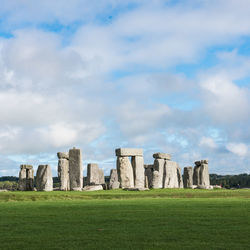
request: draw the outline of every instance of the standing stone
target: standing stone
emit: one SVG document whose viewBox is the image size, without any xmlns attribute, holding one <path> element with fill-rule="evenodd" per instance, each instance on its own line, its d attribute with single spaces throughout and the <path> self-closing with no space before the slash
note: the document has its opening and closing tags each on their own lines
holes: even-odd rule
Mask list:
<svg viewBox="0 0 250 250">
<path fill-rule="evenodd" d="M 117 171 L 120 184 L 121 188 L 134 188 L 134 180 L 133 169 L 130 161 L 128 157 L 125 156 L 125 157 L 118 156 L 117 159 Z"/>
<path fill-rule="evenodd" d="M 181 169 L 178 165 L 177 170 L 177 176 L 178 180 L 179 188 L 183 188 L 183 180 L 181 172 Z"/>
<path fill-rule="evenodd" d="M 69 150 L 69 174 L 70 186 L 70 190 L 77 191 L 81 191 L 83 186 L 83 176 L 82 157 L 81 150 L 79 149 L 74 148 Z"/>
<path fill-rule="evenodd" d="M 161 179 L 160 176 L 159 171 L 155 170 L 153 172 L 152 187 L 153 189 L 157 189 L 162 188 L 161 181 L 162 177 Z"/>
<path fill-rule="evenodd" d="M 134 187 L 136 188 L 143 189 L 145 184 L 144 166 L 144 160 L 142 156 L 132 156 L 132 165 L 134 173 Z"/>
<path fill-rule="evenodd" d="M 200 188 L 208 188 L 210 185 L 209 173 L 208 168 L 208 161 L 206 160 L 202 160 L 200 161 L 196 161 L 195 164 L 193 176 L 193 184 L 198 186 Z"/>
<path fill-rule="evenodd" d="M 119 183 L 118 178 L 117 170 L 115 169 L 111 169 L 110 174 L 109 189 L 119 189 L 120 185 L 120 181 Z"/>
<path fill-rule="evenodd" d="M 163 188 L 164 186 L 163 187 L 164 181 L 164 172 L 165 160 L 163 159 L 155 159 L 154 162 L 154 170 L 158 171 L 158 172 L 157 176 L 158 175 L 157 179 L 158 177 L 158 181 L 159 183 L 157 184 L 155 183 L 156 179 L 154 179 L 154 188 Z"/>
<path fill-rule="evenodd" d="M 103 172 L 103 170 L 99 168 L 98 172 L 99 170 L 99 184 L 105 184 L 104 170 Z"/>
<path fill-rule="evenodd" d="M 53 184 L 52 173 L 51 169 L 49 165 L 39 165 L 37 170 L 36 177 L 36 185 L 37 191 L 53 191 Z"/>
<path fill-rule="evenodd" d="M 33 191 L 34 189 L 34 173 L 33 166 L 31 165 L 21 165 L 20 168 L 19 176 L 18 189 L 21 191 Z"/>
<path fill-rule="evenodd" d="M 87 185 L 93 185 L 100 184 L 99 181 L 99 169 L 98 164 L 93 163 L 89 163 L 87 166 Z"/>
<path fill-rule="evenodd" d="M 185 167 L 184 170 L 184 176 L 183 178 L 184 188 L 192 188 L 193 184 L 193 168 L 191 167 Z"/>
<path fill-rule="evenodd" d="M 69 175 L 69 160 L 65 158 L 62 158 L 58 160 L 58 175 L 60 183 L 60 190 L 65 191 L 66 191 L 70 190 Z"/>
<path fill-rule="evenodd" d="M 164 176 L 164 183 L 163 187 L 166 188 L 179 188 L 179 183 L 177 170 L 179 166 L 178 165 L 176 162 L 170 161 L 165 161 Z"/>
<path fill-rule="evenodd" d="M 154 165 L 150 164 L 151 165 L 144 165 L 145 171 L 145 188 L 152 188 L 153 186 L 153 177 Z"/>
</svg>

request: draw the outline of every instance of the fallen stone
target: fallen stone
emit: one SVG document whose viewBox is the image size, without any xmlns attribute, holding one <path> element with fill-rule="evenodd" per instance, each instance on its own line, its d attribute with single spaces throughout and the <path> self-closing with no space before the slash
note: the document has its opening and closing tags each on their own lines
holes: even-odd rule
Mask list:
<svg viewBox="0 0 250 250">
<path fill-rule="evenodd" d="M 103 190 L 103 189 L 102 185 L 92 185 L 90 186 L 86 186 L 81 190 L 86 191 L 96 191 Z"/>
<path fill-rule="evenodd" d="M 134 180 L 133 169 L 130 161 L 128 157 L 117 157 L 117 167 L 118 179 L 120 183 L 121 188 L 134 188 Z"/>
<path fill-rule="evenodd" d="M 126 157 L 127 156 L 143 156 L 143 149 L 131 148 L 119 148 L 115 150 L 116 154 L 116 156 Z"/>
<path fill-rule="evenodd" d="M 146 188 L 123 188 L 123 190 L 130 191 L 147 191 L 150 189 Z"/>
<path fill-rule="evenodd" d="M 58 152 L 57 155 L 58 159 L 65 159 L 69 160 L 69 153 L 63 152 Z"/>
<path fill-rule="evenodd" d="M 70 190 L 74 191 L 78 191 L 82 190 L 83 184 L 83 176 L 82 157 L 81 150 L 79 149 L 74 148 L 69 150 L 69 174 L 70 186 Z"/>
<path fill-rule="evenodd" d="M 155 153 L 153 154 L 153 158 L 158 159 L 172 160 L 171 159 L 171 155 L 166 153 L 162 153 L 158 152 L 159 153 Z"/>
<path fill-rule="evenodd" d="M 37 170 L 36 177 L 36 187 L 37 191 L 53 191 L 53 184 L 52 173 L 51 169 L 49 165 L 39 165 Z"/>
</svg>

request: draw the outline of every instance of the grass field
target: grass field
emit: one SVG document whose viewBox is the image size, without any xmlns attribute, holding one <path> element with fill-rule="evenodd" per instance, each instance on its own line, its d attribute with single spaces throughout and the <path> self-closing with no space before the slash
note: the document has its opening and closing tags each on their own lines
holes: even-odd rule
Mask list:
<svg viewBox="0 0 250 250">
<path fill-rule="evenodd" d="M 164 190 L 154 190 L 139 192 L 117 190 L 92 192 L 12 192 L 0 193 L 0 249 L 250 249 L 250 190 L 196 190 L 166 189 Z"/>
</svg>

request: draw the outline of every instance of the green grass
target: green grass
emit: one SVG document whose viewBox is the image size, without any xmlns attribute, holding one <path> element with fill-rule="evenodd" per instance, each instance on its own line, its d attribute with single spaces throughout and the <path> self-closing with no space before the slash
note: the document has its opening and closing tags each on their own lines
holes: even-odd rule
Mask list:
<svg viewBox="0 0 250 250">
<path fill-rule="evenodd" d="M 250 241 L 249 235 L 250 231 L 250 190 L 190 190 L 166 189 L 164 190 L 154 190 L 139 192 L 117 190 L 109 191 L 87 192 L 14 192 L 0 193 L 0 249 L 249 249 Z"/>
</svg>

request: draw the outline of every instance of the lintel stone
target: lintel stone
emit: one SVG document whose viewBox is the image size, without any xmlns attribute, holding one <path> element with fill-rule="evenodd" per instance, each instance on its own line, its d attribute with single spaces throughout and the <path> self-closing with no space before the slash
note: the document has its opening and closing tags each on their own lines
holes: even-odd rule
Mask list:
<svg viewBox="0 0 250 250">
<path fill-rule="evenodd" d="M 158 152 L 159 153 L 155 153 L 153 154 L 153 158 L 158 159 L 172 160 L 171 159 L 171 155 L 166 153 L 162 153 Z"/>
<path fill-rule="evenodd" d="M 116 154 L 116 156 L 123 156 L 121 157 L 126 156 L 143 156 L 143 149 L 133 148 L 119 148 L 115 150 Z"/>
</svg>

